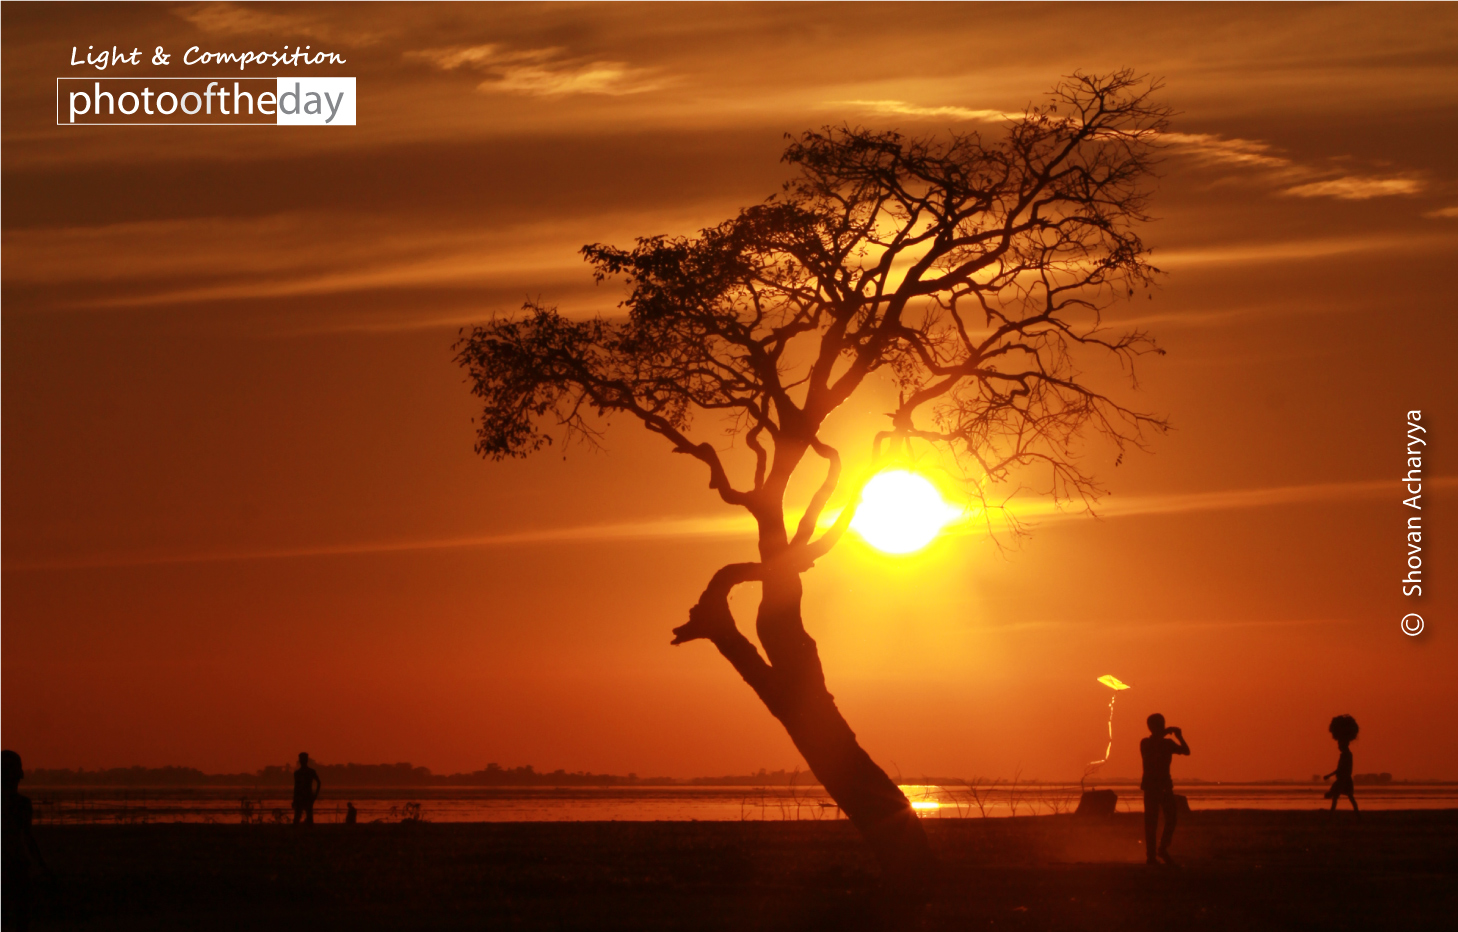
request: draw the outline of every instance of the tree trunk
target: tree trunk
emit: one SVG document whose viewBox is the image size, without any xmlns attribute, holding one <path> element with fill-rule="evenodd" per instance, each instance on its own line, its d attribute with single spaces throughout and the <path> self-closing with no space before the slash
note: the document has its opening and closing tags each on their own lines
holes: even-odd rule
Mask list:
<svg viewBox="0 0 1458 932">
<path fill-rule="evenodd" d="M 762 579 L 763 593 L 755 626 L 769 664 L 737 629 L 727 606 L 728 589 L 717 575 L 690 617 L 690 623 L 676 630 L 676 644 L 702 636 L 712 641 L 741 674 L 783 726 L 817 778 L 873 849 L 888 883 L 914 896 L 924 889 L 933 860 L 923 828 L 902 791 L 858 744 L 856 737 L 827 690 L 816 644 L 804 629 L 800 613 L 802 590 L 798 572 L 777 572 Z"/>
</svg>

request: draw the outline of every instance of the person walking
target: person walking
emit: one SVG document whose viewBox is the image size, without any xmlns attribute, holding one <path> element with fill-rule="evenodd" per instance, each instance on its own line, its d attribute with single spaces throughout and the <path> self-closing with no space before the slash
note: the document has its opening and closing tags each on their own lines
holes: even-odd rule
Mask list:
<svg viewBox="0 0 1458 932">
<path fill-rule="evenodd" d="M 1336 778 L 1332 786 L 1327 790 L 1325 797 L 1331 799 L 1330 811 L 1335 811 L 1341 796 L 1345 795 L 1350 800 L 1354 812 L 1359 811 L 1354 795 L 1353 760 L 1350 744 L 1358 737 L 1359 727 L 1353 716 L 1344 714 L 1335 717 L 1330 721 L 1329 732 L 1338 743 L 1339 749 L 1339 761 L 1336 769 L 1322 779 Z"/>
</svg>

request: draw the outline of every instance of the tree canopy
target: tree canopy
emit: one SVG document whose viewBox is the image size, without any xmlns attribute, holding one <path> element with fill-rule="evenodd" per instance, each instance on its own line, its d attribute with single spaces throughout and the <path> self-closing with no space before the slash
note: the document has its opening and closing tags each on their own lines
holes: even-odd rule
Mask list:
<svg viewBox="0 0 1458 932">
<path fill-rule="evenodd" d="M 1151 100 L 1159 85 L 1125 71 L 1105 76 L 1073 75 L 996 133 L 954 132 L 921 138 L 842 125 L 793 137 L 782 159 L 798 171 L 782 192 L 695 236 L 654 236 L 625 249 L 596 243 L 581 250 L 600 281 L 620 278 L 628 289 L 619 315 L 573 320 L 538 302 L 463 334 L 456 349 L 484 406 L 475 447 L 491 459 L 525 455 L 560 437 L 595 436 L 602 415 L 627 414 L 708 469 L 710 485 L 725 502 L 747 508 L 759 522 L 761 558 L 808 566 L 842 535 L 854 510 L 853 500 L 828 530 L 817 524 L 841 477 L 841 456 L 820 434 L 824 421 L 876 372 L 893 379 L 899 397 L 884 429 L 867 438 L 876 452 L 913 442 L 949 450 L 996 483 L 1017 467 L 1042 466 L 1055 497 L 1091 497 L 1099 485 L 1080 465 L 1079 436 L 1091 431 L 1123 450 L 1166 426 L 1098 391 L 1080 373 L 1083 353 L 1110 354 L 1125 365 L 1157 347 L 1145 332 L 1106 330 L 1099 312 L 1157 275 L 1137 228 L 1147 218 L 1147 189 L 1169 110 Z M 732 476 L 715 445 L 692 436 L 696 417 L 727 420 L 754 456 L 752 475 Z M 793 473 L 812 452 L 828 471 L 795 527 L 785 526 L 785 491 Z"/>
</svg>

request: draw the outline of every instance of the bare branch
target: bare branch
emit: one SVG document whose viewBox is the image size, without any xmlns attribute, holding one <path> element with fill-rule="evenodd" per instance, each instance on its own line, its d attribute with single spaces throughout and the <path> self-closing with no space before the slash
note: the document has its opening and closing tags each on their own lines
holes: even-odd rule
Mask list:
<svg viewBox="0 0 1458 932">
<path fill-rule="evenodd" d="M 795 534 L 791 542 L 792 546 L 802 545 L 809 541 L 824 508 L 837 487 L 842 469 L 840 455 L 834 448 L 816 439 L 811 446 L 819 456 L 827 460 L 827 476 L 812 498 L 799 523 Z"/>
<path fill-rule="evenodd" d="M 748 508 L 759 521 L 761 558 L 807 566 L 842 536 L 855 509 L 856 494 L 830 529 L 816 537 L 818 521 L 841 482 L 841 456 L 819 436 L 824 420 L 878 372 L 894 382 L 901 396 L 882 441 L 940 446 L 993 482 L 1024 466 L 1041 470 L 1053 497 L 1092 500 L 1100 486 L 1078 463 L 1086 436 L 1102 436 L 1118 450 L 1144 447 L 1167 423 L 1090 386 L 1078 365 L 1089 354 L 1111 354 L 1133 381 L 1137 357 L 1160 351 L 1144 332 L 1110 332 L 1102 324 L 1102 311 L 1158 275 L 1138 234 L 1168 109 L 1151 101 L 1160 85 L 1124 70 L 1107 76 L 1075 74 L 993 139 L 970 133 L 918 138 L 841 126 L 792 138 L 783 158 L 800 172 L 783 193 L 693 237 L 652 237 L 625 249 L 595 243 L 582 249 L 600 281 L 619 278 L 628 286 L 620 317 L 573 321 L 532 303 L 523 318 L 494 321 L 463 335 L 456 348 L 484 407 L 476 449 L 489 457 L 523 456 L 554 439 L 597 441 L 603 417 L 624 412 L 709 469 L 710 485 L 724 501 Z M 811 450 L 829 464 L 791 538 L 783 525 L 789 482 Z M 706 418 L 746 441 L 754 466 L 737 488 L 715 446 L 695 436 L 696 419 Z"/>
</svg>

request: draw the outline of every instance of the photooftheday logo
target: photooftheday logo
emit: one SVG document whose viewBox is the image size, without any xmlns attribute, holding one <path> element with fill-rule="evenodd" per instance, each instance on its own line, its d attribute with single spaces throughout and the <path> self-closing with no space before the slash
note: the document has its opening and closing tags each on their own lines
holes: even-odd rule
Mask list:
<svg viewBox="0 0 1458 932">
<path fill-rule="evenodd" d="M 356 124 L 355 77 L 283 77 L 269 78 L 57 78 L 57 125 L 309 125 L 352 126 Z"/>
</svg>

